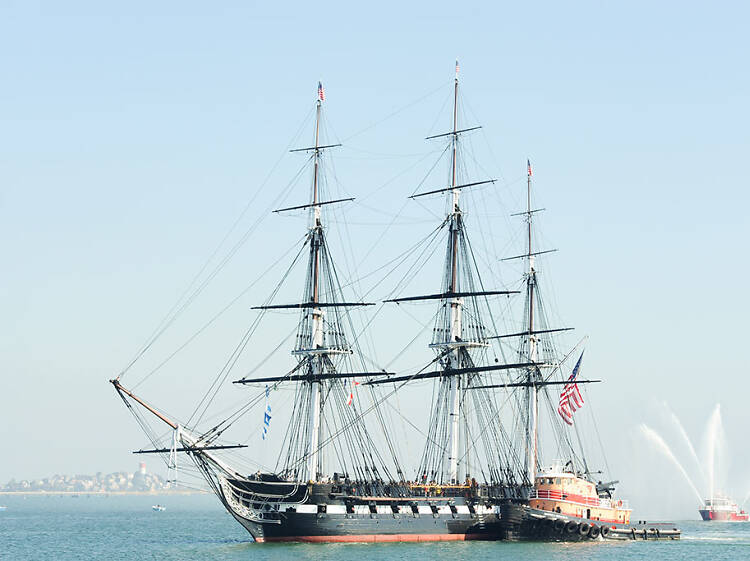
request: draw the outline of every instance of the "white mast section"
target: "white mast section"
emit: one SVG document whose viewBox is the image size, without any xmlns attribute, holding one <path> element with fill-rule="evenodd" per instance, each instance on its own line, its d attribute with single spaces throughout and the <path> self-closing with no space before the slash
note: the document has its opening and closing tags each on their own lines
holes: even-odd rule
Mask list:
<svg viewBox="0 0 750 561">
<path fill-rule="evenodd" d="M 322 371 L 322 363 L 323 357 L 319 354 L 310 354 L 309 359 L 311 363 L 313 379 L 310 383 L 310 394 L 308 428 L 309 440 L 307 467 L 308 481 L 317 481 L 319 475 L 322 471 L 319 449 L 321 426 L 321 383 L 318 378 Z M 314 215 L 313 234 L 311 242 L 313 246 L 313 303 L 319 303 L 320 250 L 321 210 L 318 195 L 318 174 L 320 150 L 319 145 L 319 132 L 322 97 L 319 89 L 319 94 L 317 102 L 316 117 L 313 186 L 313 203 Z M 313 307 L 312 312 L 312 351 L 324 348 L 323 317 L 323 310 L 319 307 Z"/>
<path fill-rule="evenodd" d="M 531 180 L 532 174 L 530 162 L 527 162 L 527 210 L 526 217 L 528 228 L 528 259 L 527 290 L 529 306 L 528 341 L 529 362 L 536 362 L 538 357 L 537 338 L 534 334 L 534 290 L 536 282 L 535 259 L 532 250 L 532 213 L 530 196 L 531 190 Z M 527 472 L 530 482 L 533 486 L 536 476 L 538 445 L 538 392 L 535 382 L 535 367 L 528 367 L 528 409 L 527 414 L 528 418 L 527 437 Z"/>
<path fill-rule="evenodd" d="M 458 480 L 459 426 L 460 410 L 460 376 L 450 376 L 449 383 L 449 427 L 447 469 L 448 479 L 451 484 L 456 484 Z M 451 245 L 451 263 L 450 292 L 457 292 L 458 225 L 460 212 L 459 207 L 459 189 L 452 188 L 451 193 L 452 198 Z M 462 340 L 462 298 L 451 298 L 450 305 L 450 344 Z M 458 62 L 457 61 L 454 92 L 451 180 L 451 187 L 456 187 L 457 129 Z M 449 356 L 453 367 L 459 368 L 460 347 L 455 347 Z"/>
</svg>

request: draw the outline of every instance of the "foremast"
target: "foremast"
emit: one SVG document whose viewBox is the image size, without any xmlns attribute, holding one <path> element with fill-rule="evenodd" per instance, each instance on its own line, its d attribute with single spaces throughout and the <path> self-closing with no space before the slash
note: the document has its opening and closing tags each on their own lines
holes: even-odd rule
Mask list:
<svg viewBox="0 0 750 561">
<path fill-rule="evenodd" d="M 353 353 L 340 331 L 328 342 L 326 336 L 324 307 L 339 305 L 343 306 L 348 305 L 343 303 L 321 302 L 321 284 L 322 254 L 325 244 L 321 207 L 323 203 L 320 198 L 320 163 L 322 151 L 334 145 L 322 146 L 320 142 L 321 113 L 324 95 L 322 86 L 319 82 L 316 110 L 314 146 L 308 149 L 312 154 L 313 171 L 311 201 L 310 205 L 312 220 L 309 232 L 310 253 L 305 291 L 305 308 L 302 313 L 297 339 L 297 344 L 292 352 L 303 364 L 299 365 L 310 375 L 302 383 L 308 386 L 307 425 L 306 429 L 307 441 L 305 478 L 309 481 L 318 481 L 325 469 L 321 447 L 323 428 L 324 390 L 323 388 L 326 366 L 332 366 L 331 357 L 335 355 L 345 355 Z"/>
<path fill-rule="evenodd" d="M 351 318 L 345 310 L 352 307 L 374 305 L 356 301 L 344 301 L 342 289 L 327 243 L 322 216 L 322 206 L 354 200 L 353 198 L 323 200 L 324 178 L 322 160 L 323 151 L 341 144 L 321 144 L 324 91 L 319 82 L 315 111 L 314 142 L 312 146 L 291 151 L 309 153 L 312 166 L 311 196 L 307 204 L 280 209 L 274 212 L 309 209 L 310 222 L 305 242 L 308 252 L 307 268 L 302 301 L 295 304 L 268 304 L 254 308 L 264 310 L 300 309 L 295 346 L 290 353 L 298 360 L 296 366 L 285 375 L 256 378 L 244 378 L 235 382 L 245 384 L 273 383 L 278 384 L 290 382 L 296 385 L 293 408 L 275 472 L 286 480 L 318 482 L 332 471 L 363 481 L 380 482 L 383 478 L 392 479 L 368 432 L 353 395 L 354 378 L 384 377 L 393 374 L 383 371 L 368 372 L 361 354 L 357 352 L 362 369 L 358 371 L 352 369 L 351 359 L 357 346 L 355 337 L 351 342 L 347 339 L 345 326 L 352 327 Z M 389 447 L 397 473 L 402 474 L 393 450 Z M 326 457 L 325 450 L 334 450 Z"/>
</svg>

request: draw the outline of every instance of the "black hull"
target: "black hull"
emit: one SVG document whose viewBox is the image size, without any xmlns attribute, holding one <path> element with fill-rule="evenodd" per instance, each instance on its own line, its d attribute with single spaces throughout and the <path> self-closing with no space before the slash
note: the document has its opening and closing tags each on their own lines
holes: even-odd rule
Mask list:
<svg viewBox="0 0 750 561">
<path fill-rule="evenodd" d="M 237 519 L 258 542 L 281 542 L 285 541 L 308 542 L 379 542 L 497 540 L 500 534 L 500 523 L 497 515 L 465 515 L 405 515 L 397 514 L 391 515 L 375 514 L 371 515 L 310 514 L 290 513 L 277 523 L 260 523 L 249 520 L 233 513 Z"/>
<path fill-rule="evenodd" d="M 452 494 L 411 494 L 406 487 L 384 486 L 383 490 L 389 495 L 353 494 L 362 485 L 327 483 L 292 485 L 285 483 L 267 482 L 223 478 L 218 480 L 215 490 L 225 507 L 257 542 L 287 541 L 308 542 L 366 542 L 498 540 L 503 530 L 496 499 L 482 498 L 466 487 Z M 268 492 L 268 486 L 273 487 L 274 493 L 261 495 L 260 490 Z"/>
</svg>

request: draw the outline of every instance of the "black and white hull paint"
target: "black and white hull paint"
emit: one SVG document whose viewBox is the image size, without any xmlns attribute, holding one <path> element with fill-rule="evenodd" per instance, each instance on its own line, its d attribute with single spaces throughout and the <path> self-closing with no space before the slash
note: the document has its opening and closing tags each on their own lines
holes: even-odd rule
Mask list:
<svg viewBox="0 0 750 561">
<path fill-rule="evenodd" d="M 336 495 L 334 484 L 311 484 L 298 490 L 290 499 L 302 499 L 302 502 L 277 501 L 257 502 L 260 497 L 247 492 L 247 481 L 221 479 L 218 493 L 224 505 L 232 515 L 252 536 L 257 542 L 386 542 L 496 540 L 501 536 L 500 508 L 490 501 L 463 497 L 386 496 L 370 497 Z"/>
</svg>

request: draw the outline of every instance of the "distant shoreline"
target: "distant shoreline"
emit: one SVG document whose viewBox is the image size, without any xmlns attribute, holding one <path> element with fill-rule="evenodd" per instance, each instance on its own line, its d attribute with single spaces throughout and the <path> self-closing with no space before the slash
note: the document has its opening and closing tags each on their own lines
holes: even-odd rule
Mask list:
<svg viewBox="0 0 750 561">
<path fill-rule="evenodd" d="M 183 495 L 208 494 L 210 491 L 194 490 L 166 490 L 144 491 L 4 491 L 0 490 L 0 496 L 79 496 L 83 495 L 90 496 L 147 496 L 170 495 Z"/>
</svg>

